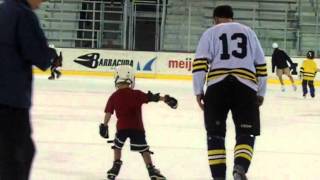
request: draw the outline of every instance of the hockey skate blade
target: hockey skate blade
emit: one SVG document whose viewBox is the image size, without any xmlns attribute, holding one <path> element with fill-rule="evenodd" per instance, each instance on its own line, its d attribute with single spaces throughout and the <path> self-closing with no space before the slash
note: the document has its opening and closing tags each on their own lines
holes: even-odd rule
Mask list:
<svg viewBox="0 0 320 180">
<path fill-rule="evenodd" d="M 129 180 L 127 179 L 115 177 L 115 179 L 113 180 Z M 109 180 L 111 179 L 105 178 L 101 179 L 104 180 Z"/>
<path fill-rule="evenodd" d="M 115 180 L 116 176 L 117 175 L 109 174 L 108 174 L 106 179 L 104 180 Z"/>
<path fill-rule="evenodd" d="M 162 177 L 155 177 L 151 176 L 150 179 L 153 180 L 166 180 L 166 178 Z"/>
</svg>

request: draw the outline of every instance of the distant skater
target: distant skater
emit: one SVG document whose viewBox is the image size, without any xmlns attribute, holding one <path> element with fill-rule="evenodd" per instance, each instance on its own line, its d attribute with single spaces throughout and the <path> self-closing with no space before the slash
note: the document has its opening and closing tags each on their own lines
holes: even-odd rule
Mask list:
<svg viewBox="0 0 320 180">
<path fill-rule="evenodd" d="M 314 55 L 315 55 L 314 51 L 308 51 L 306 57 L 308 58 L 304 60 L 300 70 L 300 77 L 302 80 L 302 84 L 303 96 L 305 99 L 308 93 L 308 86 L 309 88 L 310 95 L 313 99 L 315 96 L 314 79 L 315 79 L 316 73 L 320 71 L 319 70 L 315 61 L 314 60 Z"/>
<path fill-rule="evenodd" d="M 53 80 L 57 78 L 61 78 L 60 77 L 62 73 L 57 69 L 62 66 L 63 57 L 62 54 L 61 50 L 58 57 L 55 57 L 58 59 L 55 61 L 53 61 L 57 64 L 51 64 L 50 70 L 51 72 L 51 76 L 47 78 L 50 80 Z M 51 45 L 48 45 L 56 51 L 55 47 L 52 43 Z"/>
<path fill-rule="evenodd" d="M 272 72 L 274 73 L 276 67 L 276 75 L 277 75 L 281 85 L 281 91 L 285 92 L 285 84 L 284 84 L 282 76 L 285 75 L 290 79 L 292 86 L 293 90 L 295 91 L 297 90 L 297 86 L 296 86 L 293 78 L 290 72 L 290 69 L 287 63 L 287 60 L 290 64 L 290 67 L 295 68 L 296 65 L 292 61 L 290 57 L 283 50 L 279 49 L 279 47 L 277 43 L 273 43 L 272 46 L 274 49 L 272 56 Z"/>
</svg>

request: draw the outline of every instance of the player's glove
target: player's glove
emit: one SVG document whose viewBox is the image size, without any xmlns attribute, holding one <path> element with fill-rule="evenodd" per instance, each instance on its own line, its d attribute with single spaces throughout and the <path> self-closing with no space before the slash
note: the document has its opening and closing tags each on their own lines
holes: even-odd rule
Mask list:
<svg viewBox="0 0 320 180">
<path fill-rule="evenodd" d="M 105 125 L 101 123 L 99 126 L 99 130 L 100 136 L 107 139 L 108 138 L 109 138 L 108 126 L 105 126 Z"/>
<path fill-rule="evenodd" d="M 164 102 L 169 106 L 174 109 L 176 109 L 178 104 L 178 102 L 175 98 L 168 96 L 170 95 L 165 95 L 164 98 Z"/>
<path fill-rule="evenodd" d="M 150 91 L 148 91 L 147 95 L 149 103 L 150 102 L 158 102 L 160 98 L 160 97 L 159 93 L 154 94 Z"/>
<path fill-rule="evenodd" d="M 262 96 L 257 96 L 257 105 L 260 106 L 262 105 L 264 101 L 264 97 Z"/>
<path fill-rule="evenodd" d="M 298 64 L 296 63 L 292 63 L 290 66 L 291 74 L 294 75 L 298 75 L 298 73 L 296 69 L 297 69 Z"/>
</svg>

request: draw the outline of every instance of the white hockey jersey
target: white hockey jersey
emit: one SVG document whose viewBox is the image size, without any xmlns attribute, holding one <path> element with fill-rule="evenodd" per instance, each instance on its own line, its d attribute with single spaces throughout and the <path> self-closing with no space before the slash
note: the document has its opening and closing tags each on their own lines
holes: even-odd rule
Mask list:
<svg viewBox="0 0 320 180">
<path fill-rule="evenodd" d="M 219 82 L 229 75 L 233 75 L 242 83 L 257 91 L 257 95 L 264 96 L 266 91 L 267 68 L 264 54 L 259 41 L 255 33 L 247 26 L 234 22 L 230 22 L 228 23 L 222 23 L 214 26 L 206 30 L 203 34 L 199 42 L 196 52 L 195 59 L 193 62 L 193 81 L 194 93 L 195 95 L 204 94 L 203 88 L 207 79 L 207 86 L 214 84 Z"/>
</svg>

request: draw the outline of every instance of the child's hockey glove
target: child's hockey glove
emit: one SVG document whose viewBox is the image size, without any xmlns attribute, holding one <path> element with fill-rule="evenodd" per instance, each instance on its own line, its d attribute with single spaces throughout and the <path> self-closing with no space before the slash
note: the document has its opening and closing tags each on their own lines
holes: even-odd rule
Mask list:
<svg viewBox="0 0 320 180">
<path fill-rule="evenodd" d="M 167 105 L 174 109 L 176 109 L 178 104 L 178 102 L 175 98 L 168 96 L 170 95 L 165 95 L 164 98 L 165 98 L 164 101 Z"/>
<path fill-rule="evenodd" d="M 105 125 L 101 123 L 99 126 L 99 130 L 100 136 L 107 139 L 108 137 L 109 139 L 108 126 L 105 126 Z"/>
</svg>

